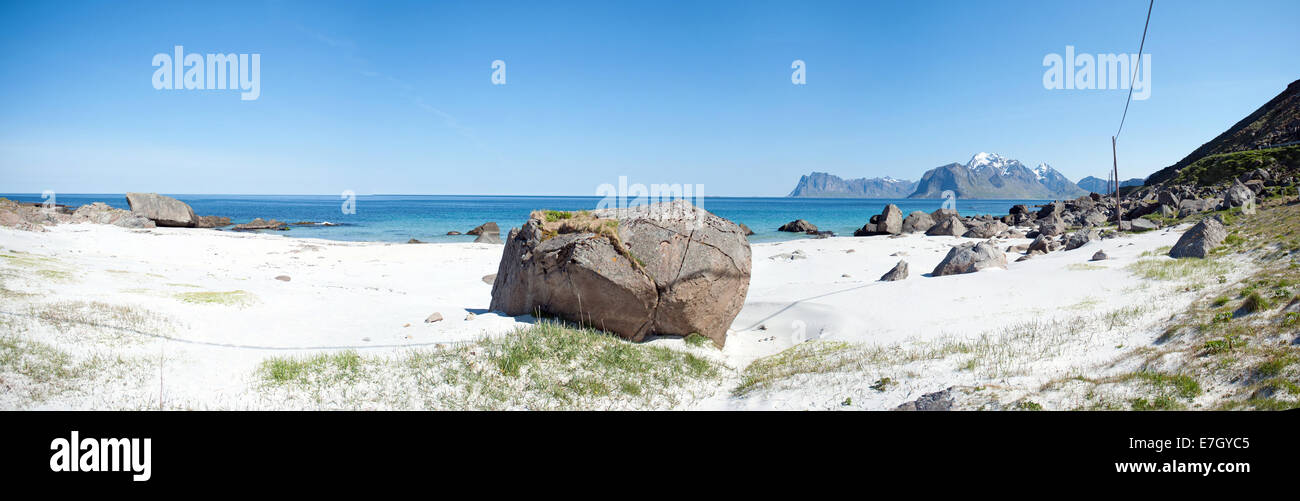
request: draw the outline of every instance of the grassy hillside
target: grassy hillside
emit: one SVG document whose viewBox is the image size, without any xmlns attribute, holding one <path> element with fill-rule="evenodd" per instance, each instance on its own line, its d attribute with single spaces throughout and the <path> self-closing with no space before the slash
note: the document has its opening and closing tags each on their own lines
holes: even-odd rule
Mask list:
<svg viewBox="0 0 1300 501">
<path fill-rule="evenodd" d="M 1264 168 L 1276 174 L 1283 172 L 1293 172 L 1300 171 L 1300 145 L 1287 147 L 1245 151 L 1207 156 L 1196 161 L 1179 172 L 1172 182 L 1178 184 L 1212 185 L 1227 181 L 1258 168 Z"/>
</svg>

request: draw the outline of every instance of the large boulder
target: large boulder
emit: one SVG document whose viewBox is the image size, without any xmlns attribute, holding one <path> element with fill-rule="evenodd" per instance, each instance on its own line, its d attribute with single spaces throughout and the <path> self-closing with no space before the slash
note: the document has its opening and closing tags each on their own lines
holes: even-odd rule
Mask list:
<svg viewBox="0 0 1300 501">
<path fill-rule="evenodd" d="M 877 222 L 876 231 L 881 233 L 898 234 L 902 233 L 903 217 L 901 211 L 898 206 L 891 204 L 887 204 L 883 210 Z"/>
<path fill-rule="evenodd" d="M 1223 199 L 1218 209 L 1227 209 L 1235 207 L 1242 207 L 1244 211 L 1250 214 L 1254 213 L 1255 194 L 1252 190 L 1244 185 L 1239 181 L 1234 181 L 1234 184 L 1223 193 Z"/>
<path fill-rule="evenodd" d="M 1051 203 L 1043 205 L 1037 214 L 1037 219 L 1050 218 L 1054 216 L 1059 217 L 1064 210 L 1064 206 L 1062 202 L 1058 201 L 1055 201 Z"/>
<path fill-rule="evenodd" d="M 778 231 L 786 232 L 807 233 L 811 232 L 815 233 L 819 230 L 814 224 L 802 219 L 798 219 L 787 223 L 778 228 Z"/>
<path fill-rule="evenodd" d="M 498 233 L 494 232 L 482 232 L 478 234 L 473 242 L 476 243 L 501 244 L 502 242 Z"/>
<path fill-rule="evenodd" d="M 1052 237 L 1040 234 L 1035 239 L 1028 247 L 1027 250 L 1029 252 L 1048 253 L 1054 250 L 1054 241 Z"/>
<path fill-rule="evenodd" d="M 920 211 L 913 211 L 905 218 L 902 224 L 902 232 L 909 233 L 925 232 L 935 225 L 935 220 L 927 213 Z"/>
<path fill-rule="evenodd" d="M 1180 219 L 1195 214 L 1213 210 L 1220 205 L 1222 199 L 1214 198 L 1208 198 L 1206 199 L 1184 199 L 1180 202 L 1178 216 Z"/>
<path fill-rule="evenodd" d="M 491 309 L 513 315 L 544 313 L 605 330 L 637 342 L 652 334 L 685 336 L 696 332 L 723 346 L 727 330 L 741 309 L 750 282 L 751 250 L 741 227 L 681 200 L 626 209 L 607 209 L 549 222 L 541 211 L 534 212 L 522 227 L 510 230 L 492 290 Z"/>
<path fill-rule="evenodd" d="M 949 275 L 970 273 L 993 267 L 1007 268 L 1007 260 L 1005 254 L 989 243 L 981 241 L 968 243 L 953 247 L 932 273 L 934 277 Z"/>
<path fill-rule="evenodd" d="M 1171 249 L 1168 255 L 1174 258 L 1206 258 L 1212 250 L 1220 245 L 1228 237 L 1228 232 L 1220 220 L 1216 217 L 1207 217 L 1185 232 Z"/>
<path fill-rule="evenodd" d="M 126 198 L 131 211 L 143 216 L 155 222 L 156 226 L 179 227 L 192 227 L 196 225 L 197 217 L 189 205 L 176 199 L 154 193 L 127 193 Z"/>
<path fill-rule="evenodd" d="M 959 217 L 955 215 L 946 215 L 943 219 L 937 221 L 925 234 L 931 236 L 962 236 L 967 230 Z"/>
</svg>

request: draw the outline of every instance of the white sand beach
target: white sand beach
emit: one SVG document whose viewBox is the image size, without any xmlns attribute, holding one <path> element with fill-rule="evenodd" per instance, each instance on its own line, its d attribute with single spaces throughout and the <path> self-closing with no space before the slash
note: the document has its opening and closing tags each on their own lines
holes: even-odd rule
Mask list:
<svg viewBox="0 0 1300 501">
<path fill-rule="evenodd" d="M 356 243 L 182 228 L 131 229 L 99 224 L 61 224 L 39 233 L 0 227 L 1 321 L 10 342 L 39 347 L 29 363 L 50 368 L 2 375 L 0 407 L 7 409 L 217 409 L 440 408 L 426 399 L 392 400 L 385 392 L 409 391 L 370 380 L 312 390 L 281 385 L 269 388 L 258 372 L 266 360 L 343 353 L 381 359 L 461 346 L 531 325 L 533 317 L 508 317 L 487 311 L 492 286 L 482 278 L 497 271 L 501 245 Z M 1183 309 L 1205 284 L 1190 289 L 1184 282 L 1143 280 L 1129 268 L 1140 259 L 1170 259 L 1157 250 L 1178 240 L 1180 228 L 1094 241 L 1079 249 L 1049 253 L 999 269 L 946 277 L 927 276 L 952 245 L 973 239 L 921 236 L 807 239 L 753 246 L 753 274 L 745 305 L 721 349 L 688 345 L 680 338 L 654 338 L 642 344 L 697 354 L 722 368 L 712 380 L 671 389 L 668 400 L 591 399 L 567 408 L 784 409 L 891 409 L 922 394 L 956 386 L 978 394 L 995 408 L 1029 397 L 1047 408 L 1079 408 L 1084 398 L 1068 387 L 1044 387 L 1047 383 L 1076 375 L 1094 379 L 1131 369 L 1142 361 L 1132 355 L 1160 336 L 1158 322 Z M 845 362 L 768 378 L 750 365 L 801 344 L 838 350 L 817 355 Z M 894 283 L 877 280 L 901 258 L 909 262 L 912 276 Z M 1094 252 L 1104 249 L 1111 259 L 1089 263 Z M 1030 242 L 1021 239 L 999 242 L 999 248 Z M 437 311 L 444 320 L 425 323 Z"/>
</svg>

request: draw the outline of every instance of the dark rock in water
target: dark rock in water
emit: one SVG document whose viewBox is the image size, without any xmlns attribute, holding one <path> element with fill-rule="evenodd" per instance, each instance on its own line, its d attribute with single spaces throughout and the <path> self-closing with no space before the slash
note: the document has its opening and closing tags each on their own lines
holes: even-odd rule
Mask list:
<svg viewBox="0 0 1300 501">
<path fill-rule="evenodd" d="M 1102 250 L 1100 250 L 1091 257 L 1090 261 L 1099 261 L 1108 259 L 1108 255 Z"/>
<path fill-rule="evenodd" d="M 266 230 L 284 230 L 288 229 L 288 224 L 273 219 L 269 220 L 264 220 L 261 218 L 255 218 L 252 222 L 236 225 L 230 230 L 239 231 Z"/>
<path fill-rule="evenodd" d="M 176 199 L 154 193 L 127 193 L 126 198 L 131 211 L 146 217 L 155 222 L 156 226 L 175 227 L 195 227 L 197 218 L 189 205 Z"/>
<path fill-rule="evenodd" d="M 818 231 L 813 230 L 805 233 L 816 238 L 826 238 L 835 236 L 833 232 L 828 230 L 824 230 Z"/>
<path fill-rule="evenodd" d="M 487 222 L 466 232 L 469 235 L 479 235 L 483 233 L 490 233 L 499 234 L 500 230 L 498 224 L 495 222 Z"/>
<path fill-rule="evenodd" d="M 410 244 L 419 244 L 424 243 L 418 239 L 410 238 L 407 243 Z"/>
<path fill-rule="evenodd" d="M 895 410 L 902 411 L 951 411 L 956 401 L 953 396 L 953 387 L 950 387 L 941 391 L 925 394 L 916 400 L 899 405 Z"/>
<path fill-rule="evenodd" d="M 1228 237 L 1228 232 L 1220 220 L 1216 217 L 1207 217 L 1185 232 L 1171 249 L 1168 255 L 1175 258 L 1205 258 L 1212 250 L 1220 245 Z"/>
<path fill-rule="evenodd" d="M 475 238 L 474 243 L 501 244 L 502 242 L 500 238 L 498 233 L 492 232 L 493 233 L 486 232 L 482 232 Z"/>
<path fill-rule="evenodd" d="M 510 231 L 492 292 L 491 308 L 513 316 L 541 312 L 605 330 L 637 342 L 650 334 L 685 336 L 696 332 L 723 346 L 727 330 L 741 309 L 750 282 L 751 258 L 749 243 L 739 226 L 680 200 L 625 209 L 595 210 L 587 216 L 548 222 L 541 212 L 534 212 L 522 227 Z"/>
<path fill-rule="evenodd" d="M 908 277 L 908 263 L 904 260 L 900 260 L 895 267 L 880 277 L 880 281 L 895 281 L 905 279 Z"/>
<path fill-rule="evenodd" d="M 197 216 L 195 222 L 195 227 L 202 228 L 215 228 L 227 226 L 231 224 L 231 218 L 222 216 Z"/>
<path fill-rule="evenodd" d="M 451 231 L 447 231 L 446 235 L 451 236 L 462 235 L 462 233 L 458 231 L 453 231 L 455 230 Z"/>
<path fill-rule="evenodd" d="M 927 213 L 920 211 L 912 211 L 904 220 L 902 226 L 902 232 L 909 233 L 925 232 L 935 225 L 935 220 Z"/>
<path fill-rule="evenodd" d="M 1065 249 L 1067 251 L 1076 249 L 1092 241 L 1101 239 L 1098 231 L 1094 229 L 1095 230 L 1081 230 L 1074 233 L 1069 236 L 1066 242 Z"/>
<path fill-rule="evenodd" d="M 754 233 L 749 227 L 742 223 L 737 223 L 737 224 L 741 229 L 744 235 L 747 236 L 754 235 Z"/>
<path fill-rule="evenodd" d="M 895 204 L 888 204 L 883 210 L 879 217 L 876 228 L 877 232 L 892 234 L 898 234 L 902 232 L 903 217 L 900 209 Z"/>
<path fill-rule="evenodd" d="M 1013 205 L 1009 212 L 1010 215 L 1025 214 L 1029 213 L 1029 210 L 1027 206 L 1022 204 L 1016 204 L 1018 205 Z"/>
<path fill-rule="evenodd" d="M 778 228 L 778 231 L 787 232 L 806 233 L 810 231 L 816 232 L 819 229 L 814 225 L 806 220 L 798 219 L 797 220 L 787 223 Z"/>
<path fill-rule="evenodd" d="M 931 236 L 961 236 L 967 231 L 965 226 L 961 221 L 959 217 L 953 216 L 947 216 L 940 220 L 928 230 L 925 234 Z"/>
<path fill-rule="evenodd" d="M 1004 253 L 986 242 L 972 242 L 953 247 L 932 273 L 934 277 L 975 272 L 985 269 L 997 267 L 1006 268 L 1007 260 Z"/>
</svg>

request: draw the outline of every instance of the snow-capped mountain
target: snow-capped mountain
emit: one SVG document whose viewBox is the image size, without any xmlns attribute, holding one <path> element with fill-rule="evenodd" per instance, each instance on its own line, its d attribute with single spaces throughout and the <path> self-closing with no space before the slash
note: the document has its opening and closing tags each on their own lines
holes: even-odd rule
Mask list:
<svg viewBox="0 0 1300 501">
<path fill-rule="evenodd" d="M 959 198 L 1012 199 L 1051 199 L 1074 198 L 1087 193 L 1046 163 L 1041 163 L 1031 170 L 1019 161 L 993 153 L 982 152 L 973 156 L 965 165 L 954 163 L 939 167 L 926 172 L 909 198 L 941 198 L 944 191 L 952 190 Z"/>
</svg>

